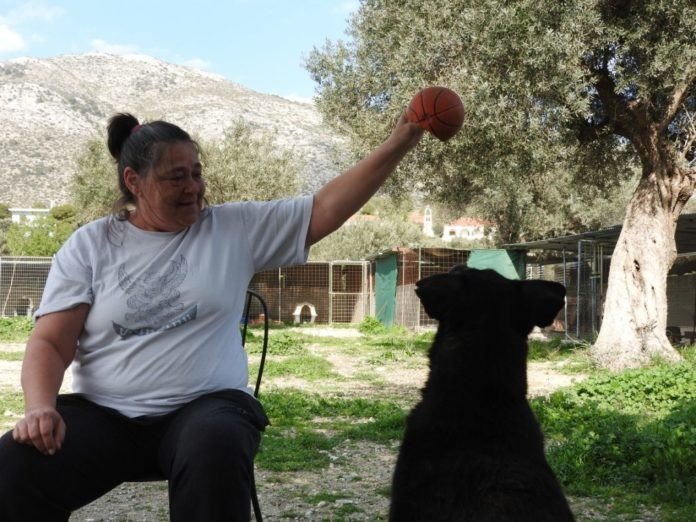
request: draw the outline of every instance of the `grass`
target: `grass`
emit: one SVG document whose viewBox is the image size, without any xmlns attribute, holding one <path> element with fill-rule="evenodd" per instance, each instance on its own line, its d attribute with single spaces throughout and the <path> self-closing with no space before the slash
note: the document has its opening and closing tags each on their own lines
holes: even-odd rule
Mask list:
<svg viewBox="0 0 696 522">
<path fill-rule="evenodd" d="M 399 439 L 403 433 L 406 411 L 394 403 L 387 401 L 376 401 L 358 398 L 332 398 L 322 395 L 290 390 L 263 393 L 261 399 L 272 422 L 271 426 L 267 428 L 257 460 L 258 466 L 275 471 L 316 470 L 326 468 L 331 461 L 331 452 L 339 445 L 347 441 L 368 441 L 383 443 Z"/>
<path fill-rule="evenodd" d="M 24 351 L 0 351 L 0 360 L 7 361 L 22 361 L 24 356 Z"/>
<path fill-rule="evenodd" d="M 25 342 L 27 339 L 33 327 L 33 323 L 31 318 L 21 317 L 0 317 L 0 341 L 5 342 Z"/>
<path fill-rule="evenodd" d="M 685 361 L 677 366 L 657 365 L 639 370 L 627 371 L 618 375 L 599 372 L 582 383 L 531 402 L 545 432 L 549 444 L 548 459 L 569 494 L 604 498 L 618 510 L 633 514 L 638 505 L 659 507 L 662 521 L 696 520 L 696 359 L 693 348 L 684 352 Z"/>
<path fill-rule="evenodd" d="M 0 388 L 0 434 L 2 434 L 13 427 L 15 423 L 21 416 L 24 409 L 23 394 L 19 391 Z"/>
<path fill-rule="evenodd" d="M 586 346 L 557 342 L 534 342 L 530 344 L 530 360 L 557 363 L 591 375 L 588 380 L 546 397 L 534 399 L 532 405 L 547 435 L 549 460 L 570 496 L 591 499 L 609 520 L 640 517 L 645 510 L 659 512 L 659 521 L 696 521 L 696 363 L 696 349 L 684 349 L 685 362 L 679 365 L 657 365 L 616 375 L 591 368 Z M 320 469 L 330 466 L 332 452 L 346 440 L 365 440 L 386 444 L 401 439 L 407 413 L 398 400 L 366 401 L 358 399 L 332 398 L 301 391 L 275 391 L 262 396 L 274 424 L 264 439 L 259 465 L 271 469 Z M 422 360 L 432 335 L 416 336 L 397 331 L 382 330 L 359 342 L 322 339 L 339 349 L 364 357 L 370 365 L 406 364 Z"/>
<path fill-rule="evenodd" d="M 614 374 L 594 369 L 589 363 L 587 345 L 531 341 L 529 360 L 561 366 L 567 371 L 589 374 L 587 380 L 530 402 L 546 433 L 548 459 L 570 497 L 610 520 L 639 519 L 649 512 L 662 522 L 696 521 L 696 347 L 683 348 L 684 363 L 676 365 L 657 364 L 641 369 Z M 320 473 L 328 467 L 342 465 L 341 446 L 360 441 L 393 446 L 401 439 L 409 406 L 404 397 L 382 392 L 378 371 L 427 365 L 425 358 L 433 333 L 414 334 L 398 329 L 380 329 L 373 325 L 361 338 L 343 339 L 303 335 L 288 328 L 273 329 L 261 398 L 272 422 L 265 433 L 257 460 L 258 467 L 281 474 L 299 471 Z M 345 502 L 340 491 L 318 493 L 306 499 L 312 506 L 324 501 L 336 508 L 335 520 L 348 519 L 358 506 Z M 21 393 L 0 389 L 0 420 L 6 428 L 23 408 Z M 368 398 L 340 392 L 327 393 L 314 387 L 321 381 L 361 384 L 379 392 Z M 349 378 L 339 375 L 323 354 L 340 354 L 360 363 L 360 369 Z M 275 388 L 269 384 L 277 377 L 292 377 L 309 383 L 301 389 Z M 260 349 L 260 332 L 253 328 L 248 339 L 252 360 Z M 373 494 L 386 497 L 389 491 L 387 483 Z M 0 358 L 18 357 L 12 352 L 0 353 Z"/>
</svg>

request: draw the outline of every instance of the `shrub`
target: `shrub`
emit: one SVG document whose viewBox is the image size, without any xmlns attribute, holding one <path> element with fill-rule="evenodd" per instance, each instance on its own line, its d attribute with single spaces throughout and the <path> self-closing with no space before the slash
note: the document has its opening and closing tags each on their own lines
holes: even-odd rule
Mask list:
<svg viewBox="0 0 696 522">
<path fill-rule="evenodd" d="M 359 325 L 358 328 L 359 331 L 364 334 L 377 334 L 384 333 L 386 329 L 384 325 L 374 316 L 366 316 Z"/>
<path fill-rule="evenodd" d="M 570 493 L 588 496 L 615 491 L 651 496 L 656 502 L 683 509 L 696 502 L 696 365 L 692 359 L 678 365 L 663 365 L 615 374 L 601 373 L 574 387 L 556 392 L 549 397 L 533 399 L 532 405 L 549 440 L 548 456 L 550 463 Z"/>
</svg>

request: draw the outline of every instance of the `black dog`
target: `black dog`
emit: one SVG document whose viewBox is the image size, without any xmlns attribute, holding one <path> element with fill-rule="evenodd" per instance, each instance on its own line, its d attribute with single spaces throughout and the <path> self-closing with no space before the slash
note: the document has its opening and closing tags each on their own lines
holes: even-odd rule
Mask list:
<svg viewBox="0 0 696 522">
<path fill-rule="evenodd" d="M 526 399 L 527 385 L 526 373 L 527 337 L 533 327 L 550 325 L 564 303 L 565 289 L 561 284 L 545 281 L 512 281 L 491 270 L 468 269 L 459 265 L 448 273 L 431 276 L 418 282 L 416 292 L 430 316 L 440 322 L 430 353 L 430 373 L 419 404 L 410 412 L 393 479 L 390 521 L 499 521 L 562 522 L 574 519 L 560 486 L 545 457 L 542 431 Z"/>
</svg>

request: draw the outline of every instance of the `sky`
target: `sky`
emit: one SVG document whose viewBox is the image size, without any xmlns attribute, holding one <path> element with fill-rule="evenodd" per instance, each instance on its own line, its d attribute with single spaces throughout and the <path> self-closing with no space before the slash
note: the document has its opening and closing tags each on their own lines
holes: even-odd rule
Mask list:
<svg viewBox="0 0 696 522">
<path fill-rule="evenodd" d="M 322 48 L 326 41 L 348 40 L 346 32 L 350 15 L 358 9 L 359 0 L 197 0 L 185 2 L 180 0 L 0 0 L 0 62 L 20 57 L 46 58 L 59 55 L 98 52 L 117 54 L 144 54 L 166 62 L 182 65 L 221 75 L 231 81 L 262 93 L 279 95 L 290 99 L 310 101 L 315 92 L 315 84 L 302 64 L 314 47 Z"/>
</svg>

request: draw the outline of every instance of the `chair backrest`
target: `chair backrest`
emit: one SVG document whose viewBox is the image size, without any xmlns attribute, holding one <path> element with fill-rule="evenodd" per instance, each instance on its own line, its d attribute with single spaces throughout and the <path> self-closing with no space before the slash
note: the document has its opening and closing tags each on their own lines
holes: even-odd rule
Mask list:
<svg viewBox="0 0 696 522">
<path fill-rule="evenodd" d="M 262 318 L 264 332 L 263 333 L 262 349 L 258 372 L 254 389 L 254 396 L 258 398 L 263 374 L 268 346 L 269 324 L 269 319 L 267 306 L 263 298 L 257 293 L 251 290 L 247 290 L 246 294 L 246 298 L 242 320 L 242 346 L 245 346 L 246 342 L 247 333 L 250 317 L 251 305 L 255 302 L 260 306 L 262 313 L 258 316 Z"/>
</svg>

